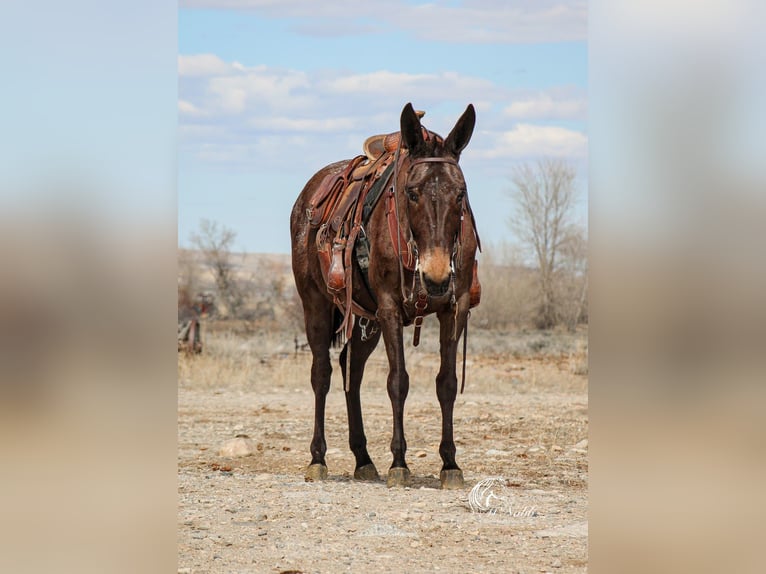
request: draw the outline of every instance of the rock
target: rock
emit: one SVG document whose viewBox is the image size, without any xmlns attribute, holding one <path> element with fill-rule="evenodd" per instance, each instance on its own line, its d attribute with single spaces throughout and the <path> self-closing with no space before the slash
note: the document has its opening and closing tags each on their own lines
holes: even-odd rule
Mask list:
<svg viewBox="0 0 766 574">
<path fill-rule="evenodd" d="M 587 449 L 588 445 L 588 439 L 583 439 L 574 445 L 573 448 L 578 449 Z"/>
<path fill-rule="evenodd" d="M 228 441 L 221 446 L 219 450 L 219 455 L 227 457 L 242 457 L 252 455 L 255 451 L 256 447 L 252 440 L 248 438 L 235 438 Z"/>
<path fill-rule="evenodd" d="M 422 450 L 420 450 L 415 452 L 415 457 L 422 458 L 427 456 L 427 452 Z"/>
<path fill-rule="evenodd" d="M 510 456 L 512 452 L 496 449 L 490 449 L 484 454 L 487 456 Z"/>
<path fill-rule="evenodd" d="M 563 565 L 561 560 L 559 559 L 555 559 L 551 565 L 552 568 L 561 568 Z"/>
</svg>

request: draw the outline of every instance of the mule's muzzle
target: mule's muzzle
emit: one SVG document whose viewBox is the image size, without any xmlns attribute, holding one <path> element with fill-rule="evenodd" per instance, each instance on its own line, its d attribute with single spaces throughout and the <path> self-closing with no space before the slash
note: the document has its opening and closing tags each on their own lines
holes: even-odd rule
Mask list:
<svg viewBox="0 0 766 574">
<path fill-rule="evenodd" d="M 440 297 L 446 295 L 450 288 L 451 276 L 452 268 L 450 254 L 447 249 L 441 248 L 436 248 L 425 251 L 418 261 L 421 283 L 429 295 L 433 297 Z"/>
<path fill-rule="evenodd" d="M 450 285 L 450 276 L 447 276 L 445 279 L 436 281 L 431 279 L 430 277 L 424 274 L 423 277 L 423 284 L 428 294 L 433 297 L 438 297 L 446 295 L 449 291 Z"/>
</svg>

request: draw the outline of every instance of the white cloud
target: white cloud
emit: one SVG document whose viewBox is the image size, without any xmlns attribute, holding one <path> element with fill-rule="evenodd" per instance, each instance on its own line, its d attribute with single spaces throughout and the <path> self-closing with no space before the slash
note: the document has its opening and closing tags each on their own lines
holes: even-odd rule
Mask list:
<svg viewBox="0 0 766 574">
<path fill-rule="evenodd" d="M 390 113 L 392 100 L 405 104 L 416 93 L 419 101 L 413 103 L 419 107 L 441 104 L 448 100 L 466 105 L 477 93 L 486 98 L 500 99 L 504 93 L 489 80 L 448 71 L 436 74 L 420 74 L 400 73 L 383 70 L 359 74 L 328 71 L 307 72 L 263 66 L 248 67 L 238 63 L 226 63 L 210 53 L 197 56 L 180 56 L 179 61 L 181 94 L 184 100 L 183 111 L 204 110 L 210 115 L 267 114 L 320 115 L 324 113 L 332 116 L 339 108 L 348 110 L 350 116 L 361 114 L 366 118 L 383 113 Z"/>
<path fill-rule="evenodd" d="M 190 102 L 183 100 L 178 100 L 178 109 L 179 113 L 184 114 L 191 116 L 200 116 L 205 113 Z"/>
<path fill-rule="evenodd" d="M 263 66 L 241 72 L 237 75 L 224 77 L 217 77 L 210 80 L 209 87 L 209 92 L 213 95 L 217 96 L 224 110 L 238 112 L 244 111 L 246 104 L 267 104 L 273 107 L 296 107 L 296 90 L 309 87 L 309 81 L 305 73 L 296 71 L 288 71 L 270 70 Z"/>
<path fill-rule="evenodd" d="M 425 100 L 432 99 L 443 100 L 446 94 L 449 99 L 468 101 L 477 94 L 489 95 L 488 92 L 498 91 L 492 82 L 481 78 L 462 75 L 452 72 L 445 72 L 437 74 L 421 74 L 397 73 L 384 70 L 369 73 L 341 76 L 328 80 L 322 87 L 331 93 L 355 96 L 372 97 L 379 100 L 388 101 L 393 97 L 403 101 L 415 94 Z"/>
<path fill-rule="evenodd" d="M 542 126 L 530 124 L 519 124 L 511 130 L 487 134 L 490 144 L 475 152 L 477 156 L 486 159 L 494 159 L 505 158 L 520 159 L 551 156 L 556 157 L 582 158 L 586 156 L 588 139 L 583 133 L 556 126 Z"/>
<path fill-rule="evenodd" d="M 296 155 L 314 154 L 318 161 L 350 157 L 360 152 L 362 143 L 368 135 L 397 131 L 400 107 L 412 99 L 416 108 L 427 110 L 425 125 L 445 136 L 470 101 L 476 105 L 478 120 L 477 135 L 471 145 L 470 156 L 488 166 L 498 159 L 551 156 L 584 158 L 587 154 L 587 135 L 550 123 L 562 119 L 569 121 L 585 119 L 586 97 L 572 88 L 554 88 L 541 92 L 522 92 L 499 86 L 483 78 L 451 72 L 416 74 L 379 70 L 367 73 L 351 73 L 333 70 L 307 72 L 261 65 L 251 67 L 224 61 L 213 55 L 205 54 L 198 56 L 180 56 L 179 65 L 184 71 L 179 80 L 179 113 L 181 142 L 185 151 L 195 153 L 202 161 L 234 164 L 259 168 L 282 168 Z M 539 120 L 547 125 L 535 125 Z"/>
<path fill-rule="evenodd" d="M 580 0 L 512 0 L 500 2 L 481 0 L 466 0 L 460 6 L 450 7 L 433 3 L 418 5 L 404 5 L 404 9 L 390 12 L 398 26 L 423 39 L 457 43 L 504 44 L 573 41 L 587 39 L 587 2 Z"/>
<path fill-rule="evenodd" d="M 210 54 L 196 56 L 179 56 L 180 84 L 181 94 L 185 101 L 184 106 L 187 111 L 194 107 L 204 109 L 210 114 L 238 114 L 257 110 L 265 105 L 269 110 L 280 109 L 294 109 L 305 103 L 306 96 L 301 96 L 298 92 L 302 89 L 309 87 L 309 79 L 304 72 L 292 70 L 282 70 L 262 66 L 247 67 L 237 62 L 227 63 Z"/>
<path fill-rule="evenodd" d="M 369 73 L 343 76 L 329 81 L 325 84 L 329 90 L 338 93 L 380 93 L 381 91 L 390 92 L 413 88 L 418 84 L 422 84 L 435 78 L 435 75 L 421 74 L 395 73 L 384 70 Z"/>
<path fill-rule="evenodd" d="M 510 105 L 504 108 L 503 113 L 504 117 L 517 120 L 562 119 L 585 119 L 587 112 L 587 100 L 583 97 L 562 97 L 546 92 L 542 92 L 523 99 L 515 101 Z"/>
<path fill-rule="evenodd" d="M 259 130 L 274 131 L 297 132 L 346 132 L 355 128 L 357 123 L 353 118 L 344 117 L 338 118 L 300 118 L 278 117 L 258 117 L 250 120 L 248 124 L 252 127 Z"/>
<path fill-rule="evenodd" d="M 275 17 L 308 17 L 317 16 L 325 18 L 351 14 L 364 8 L 364 4 L 351 0 L 326 0 L 319 6 L 316 0 L 180 0 L 179 7 L 187 8 L 236 9 L 253 11 L 266 16 Z"/>
<path fill-rule="evenodd" d="M 200 76 L 207 76 L 230 73 L 237 63 L 232 64 L 228 64 L 213 54 L 200 54 L 196 55 L 178 55 L 178 70 L 179 76 L 185 76 L 189 77 Z"/>
<path fill-rule="evenodd" d="M 392 0 L 382 9 L 379 3 L 348 0 L 326 0 L 320 3 L 313 0 L 180 0 L 181 8 L 202 8 L 248 10 L 267 18 L 298 19 L 295 30 L 310 35 L 341 35 L 368 34 L 392 25 L 399 30 L 407 31 L 418 39 L 458 43 L 523 43 L 581 41 L 587 39 L 587 0 L 465 0 L 455 7 L 436 2 L 414 5 L 404 0 Z"/>
</svg>

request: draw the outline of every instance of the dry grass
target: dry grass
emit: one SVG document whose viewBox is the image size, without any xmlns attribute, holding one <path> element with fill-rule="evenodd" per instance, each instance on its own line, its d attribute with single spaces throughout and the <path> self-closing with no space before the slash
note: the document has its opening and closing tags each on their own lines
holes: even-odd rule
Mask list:
<svg viewBox="0 0 766 574">
<path fill-rule="evenodd" d="M 237 290 L 242 296 L 243 304 L 239 314 L 226 328 L 249 336 L 257 333 L 258 329 L 264 329 L 268 332 L 287 330 L 300 332 L 303 324 L 302 308 L 293 282 L 290 256 L 285 254 L 231 253 L 230 257 Z M 502 244 L 486 246 L 479 259 L 479 276 L 482 286 L 482 304 L 473 311 L 473 324 L 485 330 L 513 331 L 534 324 L 539 302 L 537 277 L 533 269 L 525 265 L 520 250 L 511 246 Z M 216 287 L 213 275 L 204 265 L 199 251 L 179 250 L 179 297 L 191 300 L 200 292 L 216 292 Z M 578 304 L 580 291 L 571 293 L 559 293 L 561 308 Z M 227 314 L 221 300 L 217 304 L 219 313 Z"/>
</svg>

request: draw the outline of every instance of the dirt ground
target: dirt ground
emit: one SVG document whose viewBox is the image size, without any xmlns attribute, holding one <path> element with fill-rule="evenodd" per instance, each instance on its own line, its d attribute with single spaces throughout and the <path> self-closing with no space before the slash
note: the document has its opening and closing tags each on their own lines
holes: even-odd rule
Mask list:
<svg viewBox="0 0 766 574">
<path fill-rule="evenodd" d="M 486 572 L 587 572 L 587 446 L 588 424 L 586 335 L 507 334 L 472 332 L 465 393 L 458 396 L 454 413 L 457 460 L 464 472 L 466 488 L 455 491 L 439 490 L 440 412 L 433 381 L 438 367 L 435 332 L 426 330 L 420 348 L 406 347 L 411 386 L 404 413 L 412 487 L 389 490 L 385 484 L 353 481 L 354 459 L 347 445 L 347 424 L 340 370 L 335 368 L 327 407 L 328 481 L 308 484 L 302 474 L 310 458 L 308 450 L 313 424 L 313 395 L 309 384 L 310 353 L 295 352 L 291 336 L 262 333 L 247 337 L 208 330 L 204 354 L 192 358 L 179 354 L 178 420 L 178 573 L 225 572 Z M 390 463 L 391 409 L 385 387 L 387 364 L 381 343 L 369 361 L 361 395 L 369 450 L 383 479 Z M 504 477 L 499 509 L 493 514 L 472 511 L 467 500 L 472 487 L 487 477 Z M 221 456 L 218 449 L 238 435 L 247 435 L 254 453 L 240 457 Z"/>
</svg>

